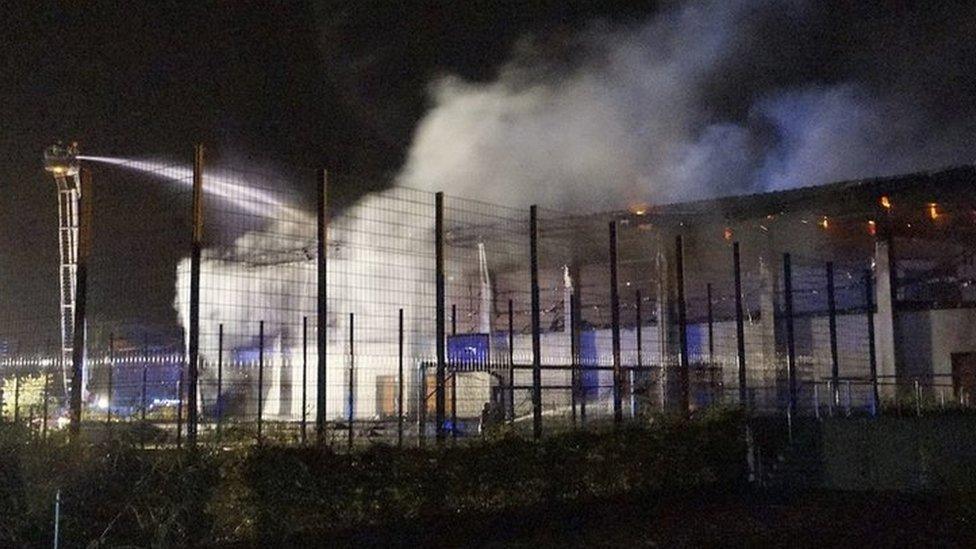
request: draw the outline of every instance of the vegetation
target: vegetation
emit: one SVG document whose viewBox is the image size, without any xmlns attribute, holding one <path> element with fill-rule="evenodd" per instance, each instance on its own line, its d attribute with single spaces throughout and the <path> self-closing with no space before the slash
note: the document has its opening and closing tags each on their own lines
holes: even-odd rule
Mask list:
<svg viewBox="0 0 976 549">
<path fill-rule="evenodd" d="M 42 444 L 11 423 L 0 426 L 0 546 L 48 545 L 52 537 L 55 494 L 61 490 L 61 538 L 65 546 L 236 544 L 263 545 L 342 536 L 351 531 L 380 531 L 396 524 L 437 522 L 452 517 L 504 514 L 630 494 L 698 490 L 744 483 L 744 446 L 740 418 L 736 412 L 715 412 L 688 422 L 656 418 L 650 422 L 618 429 L 556 435 L 536 443 L 502 431 L 491 439 L 427 449 L 400 449 L 379 445 L 351 453 L 336 453 L 326 447 L 249 446 L 231 450 L 143 450 L 123 437 L 94 445 L 72 446 L 55 436 Z"/>
</svg>

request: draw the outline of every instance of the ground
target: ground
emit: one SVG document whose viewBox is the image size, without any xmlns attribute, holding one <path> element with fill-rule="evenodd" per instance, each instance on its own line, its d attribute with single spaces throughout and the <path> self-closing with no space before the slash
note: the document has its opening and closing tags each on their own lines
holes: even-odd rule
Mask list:
<svg viewBox="0 0 976 549">
<path fill-rule="evenodd" d="M 724 547 L 751 546 L 774 547 L 973 547 L 976 543 L 976 497 L 959 495 L 914 495 L 890 493 L 807 491 L 793 493 L 777 492 L 711 493 L 671 496 L 663 495 L 568 503 L 563 505 L 487 516 L 444 516 L 408 524 L 394 524 L 347 533 L 336 540 L 301 540 L 312 545 L 441 546 L 494 547 Z"/>
</svg>

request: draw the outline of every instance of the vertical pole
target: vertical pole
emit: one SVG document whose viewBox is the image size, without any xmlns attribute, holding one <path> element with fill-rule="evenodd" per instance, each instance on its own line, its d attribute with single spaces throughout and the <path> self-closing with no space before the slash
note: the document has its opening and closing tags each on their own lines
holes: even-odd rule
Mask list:
<svg viewBox="0 0 976 549">
<path fill-rule="evenodd" d="M 458 365 L 456 357 L 451 366 L 451 438 L 456 441 L 457 435 L 457 383 Z M 451 309 L 451 335 L 456 336 L 456 304 L 452 304 Z"/>
<path fill-rule="evenodd" d="M 439 192 L 435 194 L 435 279 L 436 293 L 435 297 L 436 317 L 436 358 L 437 362 L 435 381 L 436 385 L 435 398 L 436 437 L 439 444 L 445 439 L 446 434 L 444 429 L 445 419 L 445 372 L 446 368 L 445 351 L 445 287 L 444 264 L 444 216 L 443 193 Z"/>
<path fill-rule="evenodd" d="M 19 405 L 20 397 L 21 373 L 22 366 L 18 363 L 15 373 L 13 418 L 14 424 L 19 424 L 19 415 L 20 409 Z"/>
<path fill-rule="evenodd" d="M 632 370 L 631 384 L 632 406 L 632 414 L 636 416 L 636 409 L 637 401 L 635 395 L 635 383 L 643 373 L 643 362 L 642 353 L 643 349 L 642 332 L 642 296 L 639 288 L 635 293 L 635 323 L 636 327 L 635 331 L 636 339 L 636 373 Z"/>
<path fill-rule="evenodd" d="M 302 378 L 301 405 L 302 409 L 301 416 L 301 428 L 300 439 L 303 446 L 307 443 L 307 369 L 308 347 L 308 317 L 303 315 L 302 322 Z"/>
<path fill-rule="evenodd" d="M 708 282 L 706 286 L 707 302 L 707 325 L 708 347 L 708 353 L 710 366 L 714 361 L 714 336 L 713 311 L 712 284 Z"/>
<path fill-rule="evenodd" d="M 792 278 L 791 257 L 789 253 L 783 253 L 784 290 L 785 315 L 786 327 L 788 370 L 789 396 L 789 411 L 791 417 L 796 416 L 797 394 L 796 365 L 793 313 Z"/>
<path fill-rule="evenodd" d="M 42 440 L 46 440 L 48 420 L 49 392 L 49 383 L 50 375 L 48 371 L 44 370 L 44 379 L 43 396 L 42 411 L 43 415 L 42 422 Z M 2 403 L 0 403 L 0 422 L 2 422 Z M 111 399 L 109 402 L 109 406 L 111 406 Z"/>
<path fill-rule="evenodd" d="M 219 441 L 222 431 L 222 427 L 224 403 L 222 394 L 223 362 L 224 324 L 220 323 L 218 329 L 217 382 L 216 411 L 216 436 Z"/>
<path fill-rule="evenodd" d="M 622 401 L 621 388 L 622 382 L 621 365 L 619 303 L 617 251 L 617 228 L 616 221 L 609 221 L 609 230 L 610 296 L 613 373 L 613 414 L 615 426 L 622 422 Z"/>
<path fill-rule="evenodd" d="M 531 280 L 531 313 L 533 364 L 532 376 L 533 386 L 532 398 L 533 402 L 533 438 L 540 439 L 542 432 L 541 365 L 540 300 L 540 293 L 538 275 L 538 231 L 537 206 L 533 205 L 530 208 L 530 258 Z"/>
<path fill-rule="evenodd" d="M 192 446 L 196 444 L 198 419 L 197 410 L 197 398 L 200 322 L 199 317 L 200 295 L 201 255 L 203 236 L 203 176 L 204 148 L 202 144 L 196 144 L 194 152 L 192 210 L 191 276 L 190 283 L 188 366 L 187 415 L 187 441 Z"/>
<path fill-rule="evenodd" d="M 258 380 L 257 403 L 257 440 L 259 445 L 263 443 L 262 429 L 263 413 L 264 357 L 264 320 L 259 321 L 259 344 L 258 367 Z"/>
<path fill-rule="evenodd" d="M 176 443 L 178 450 L 182 445 L 183 405 L 184 400 L 183 399 L 184 373 L 182 366 L 180 369 L 179 376 L 177 383 L 177 422 Z"/>
<path fill-rule="evenodd" d="M 879 407 L 879 397 L 877 371 L 877 364 L 873 299 L 874 291 L 871 269 L 866 269 L 864 274 L 865 294 L 866 314 L 868 337 L 869 371 L 872 387 L 872 396 L 876 413 Z"/>
<path fill-rule="evenodd" d="M 79 238 L 77 255 L 73 341 L 72 356 L 72 376 L 70 388 L 70 436 L 74 440 L 79 436 L 82 410 L 82 391 L 84 364 L 84 352 L 86 329 L 87 275 L 88 258 L 91 246 L 92 216 L 93 204 L 91 174 L 88 169 L 82 169 L 80 173 L 81 194 L 79 199 L 81 214 L 79 226 Z"/>
<path fill-rule="evenodd" d="M 680 357 L 679 370 L 680 389 L 681 393 L 679 403 L 682 414 L 687 414 L 689 410 L 690 398 L 690 384 L 689 380 L 690 368 L 688 353 L 686 310 L 684 280 L 683 241 L 680 234 L 675 239 L 676 263 L 677 299 Z"/>
<path fill-rule="evenodd" d="M 515 416 L 515 393 L 514 386 L 515 382 L 514 353 L 514 326 L 513 301 L 510 297 L 508 301 L 508 362 L 509 370 L 508 391 L 509 395 L 508 404 L 509 411 L 508 416 L 510 421 L 514 422 Z"/>
<path fill-rule="evenodd" d="M 148 348 L 148 336 L 144 334 L 143 343 L 143 357 L 141 387 L 141 396 L 140 417 L 141 421 L 140 430 L 140 435 L 141 447 L 145 449 L 145 438 L 144 434 L 146 429 L 147 401 Z"/>
<path fill-rule="evenodd" d="M 742 406 L 747 406 L 747 384 L 743 304 L 741 275 L 740 252 L 740 247 L 739 242 L 733 242 L 733 260 L 735 303 L 735 317 L 736 325 L 739 401 Z"/>
<path fill-rule="evenodd" d="M 355 378 L 355 366 L 354 361 L 355 357 L 354 348 L 354 313 L 349 313 L 349 367 L 348 374 L 349 378 L 348 383 L 348 447 L 350 451 L 353 445 L 354 433 L 355 406 L 354 402 Z"/>
<path fill-rule="evenodd" d="M 839 360 L 837 338 L 836 307 L 835 292 L 834 269 L 833 262 L 829 261 L 826 264 L 827 290 L 829 325 L 829 339 L 831 359 L 831 377 L 835 391 L 830 397 L 834 399 L 835 403 L 839 403 Z"/>
<path fill-rule="evenodd" d="M 327 230 L 329 221 L 327 196 L 328 188 L 328 175 L 326 170 L 321 170 L 318 177 L 317 202 L 317 344 L 316 348 L 317 360 L 316 417 L 316 433 L 317 443 L 322 444 L 326 439 L 325 435 L 327 407 L 327 293 Z"/>
<path fill-rule="evenodd" d="M 576 312 L 574 331 L 575 329 L 576 350 L 577 354 L 576 363 L 578 372 L 577 375 L 577 381 L 579 388 L 580 412 L 580 418 L 581 426 L 585 428 L 587 421 L 587 399 L 588 395 L 584 377 L 585 369 L 582 353 L 582 318 L 583 308 L 581 304 L 580 285 L 576 284 L 574 287 L 574 294 L 572 298 Z"/>
<path fill-rule="evenodd" d="M 398 447 L 402 447 L 403 443 L 404 402 L 404 310 L 400 307 L 398 315 L 398 385 L 397 408 L 398 421 L 397 440 Z"/>
<path fill-rule="evenodd" d="M 107 399 L 106 422 L 107 429 L 111 429 L 112 413 L 113 389 L 114 352 L 114 333 L 110 333 L 109 338 L 109 358 L 108 365 L 107 388 Z"/>
<path fill-rule="evenodd" d="M 574 294 L 571 294 L 569 306 L 570 312 L 570 321 L 567 330 L 570 335 L 570 356 L 571 378 L 571 398 L 572 420 L 574 428 L 577 426 L 577 408 L 579 401 L 579 370 L 578 351 L 576 335 L 576 316 L 578 313 L 576 306 Z M 574 287 L 578 280 L 574 279 Z"/>
<path fill-rule="evenodd" d="M 418 401 L 418 414 L 417 418 L 418 424 L 418 444 L 422 449 L 425 445 L 428 404 L 427 373 L 427 362 L 420 363 L 420 379 L 418 384 L 419 388 Z"/>
</svg>

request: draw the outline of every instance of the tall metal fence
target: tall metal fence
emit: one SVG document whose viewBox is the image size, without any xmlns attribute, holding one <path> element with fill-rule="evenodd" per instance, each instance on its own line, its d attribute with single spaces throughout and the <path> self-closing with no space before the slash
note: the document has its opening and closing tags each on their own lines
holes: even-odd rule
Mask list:
<svg viewBox="0 0 976 549">
<path fill-rule="evenodd" d="M 969 308 L 972 255 L 964 243 L 939 239 L 972 210 L 942 201 L 935 216 L 928 201 L 903 205 L 922 213 L 916 225 L 885 233 L 876 203 L 831 218 L 808 209 L 741 215 L 672 207 L 588 215 L 530 207 L 510 207 L 401 187 L 368 194 L 353 202 L 334 200 L 326 173 L 299 169 L 286 173 L 218 166 L 117 162 L 94 164 L 93 245 L 88 261 L 81 427 L 89 437 L 132 437 L 147 445 L 260 442 L 355 444 L 378 442 L 414 445 L 514 428 L 535 434 L 596 427 L 664 412 L 692 413 L 720 403 L 744 407 L 756 414 L 879 414 L 888 409 L 968 406 L 969 395 L 952 376 L 925 371 L 906 354 L 898 359 L 910 365 L 896 376 L 879 369 L 879 293 L 893 284 L 904 331 L 917 311 Z M 60 379 L 72 368 L 59 358 L 58 316 L 46 313 L 55 282 L 11 281 L 11 292 L 40 296 L 33 311 L 22 302 L 7 304 L 0 330 L 3 415 L 45 436 L 68 423 L 69 389 Z M 878 265 L 879 241 L 902 254 L 892 277 Z M 36 273 L 39 280 L 56 277 L 54 259 L 48 270 Z M 194 185 L 203 192 L 200 210 L 194 210 Z"/>
</svg>

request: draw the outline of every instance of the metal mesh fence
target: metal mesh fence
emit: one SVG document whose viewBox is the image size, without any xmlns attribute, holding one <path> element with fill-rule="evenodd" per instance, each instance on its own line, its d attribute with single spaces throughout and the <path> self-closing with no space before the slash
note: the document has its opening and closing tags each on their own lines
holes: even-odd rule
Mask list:
<svg viewBox="0 0 976 549">
<path fill-rule="evenodd" d="M 535 234 L 529 207 L 514 208 L 445 195 L 442 204 L 443 309 L 438 311 L 438 199 L 433 193 L 396 186 L 325 211 L 324 271 L 319 255 L 318 172 L 298 169 L 285 174 L 213 165 L 203 171 L 204 227 L 200 260 L 197 421 L 199 437 L 224 443 L 269 439 L 300 444 L 313 438 L 320 417 L 328 441 L 420 443 L 436 433 L 461 439 L 508 422 L 516 429 L 544 426 L 547 432 L 688 407 L 692 412 L 722 403 L 745 405 L 757 413 L 877 413 L 878 407 L 968 402 L 963 375 L 930 357 L 919 346 L 903 345 L 895 356 L 891 339 L 913 337 L 938 323 L 967 322 L 972 296 L 972 252 L 956 231 L 973 220 L 967 204 L 898 198 L 896 209 L 876 204 L 828 218 L 810 209 L 705 212 L 683 205 L 590 215 L 535 209 Z M 146 443 L 169 444 L 185 438 L 190 398 L 193 170 L 181 164 L 118 162 L 95 169 L 93 250 L 88 259 L 82 421 L 135 435 Z M 42 307 L 57 311 L 56 258 L 46 257 L 52 277 L 9 276 L 17 282 L 0 299 L 6 319 L 0 331 L 4 416 L 57 427 L 66 421 L 65 363 L 56 314 L 39 313 Z M 17 296 L 39 294 L 37 307 Z M 438 330 L 443 328 L 443 356 L 438 355 Z M 906 218 L 884 210 L 911 210 Z"/>
</svg>

